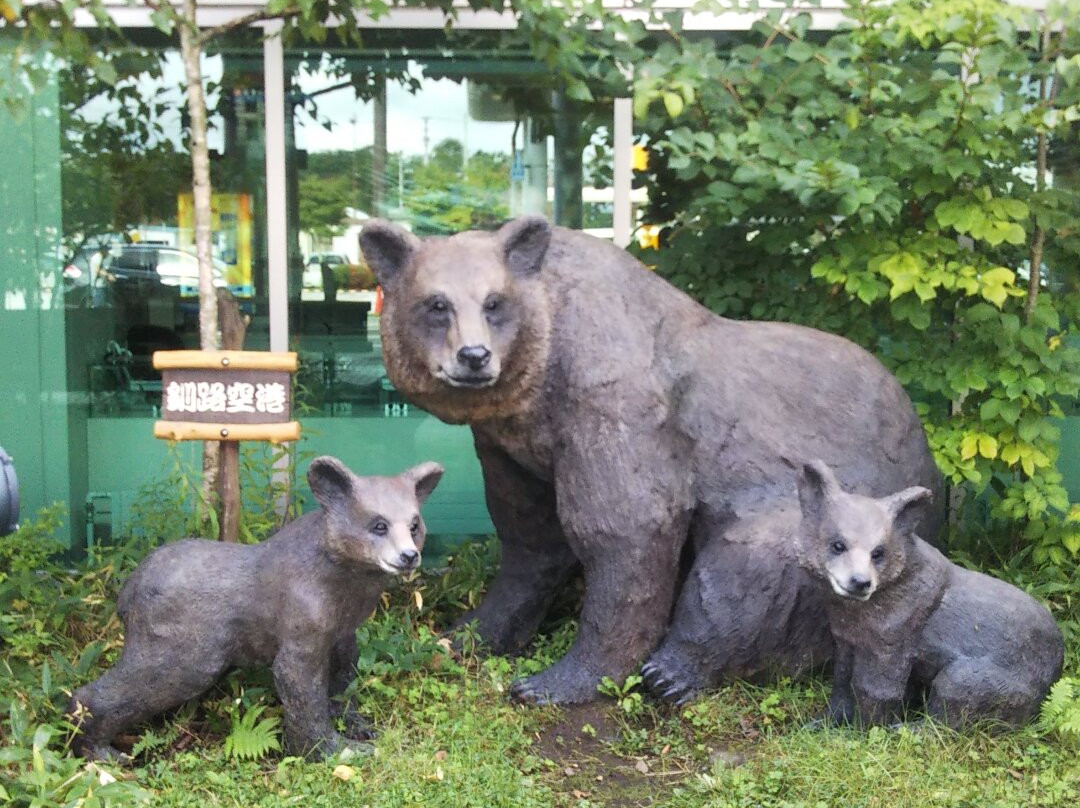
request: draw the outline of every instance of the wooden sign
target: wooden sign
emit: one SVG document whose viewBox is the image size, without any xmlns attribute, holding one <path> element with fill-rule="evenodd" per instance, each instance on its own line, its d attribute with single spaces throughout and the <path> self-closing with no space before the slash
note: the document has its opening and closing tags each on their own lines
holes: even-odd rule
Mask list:
<svg viewBox="0 0 1080 808">
<path fill-rule="evenodd" d="M 153 366 L 162 371 L 162 418 L 154 426 L 154 437 L 172 440 L 264 440 L 276 443 L 298 440 L 300 431 L 298 422 L 291 420 L 291 374 L 298 368 L 295 352 L 228 351 L 191 351 L 158 351 L 153 354 Z"/>
</svg>

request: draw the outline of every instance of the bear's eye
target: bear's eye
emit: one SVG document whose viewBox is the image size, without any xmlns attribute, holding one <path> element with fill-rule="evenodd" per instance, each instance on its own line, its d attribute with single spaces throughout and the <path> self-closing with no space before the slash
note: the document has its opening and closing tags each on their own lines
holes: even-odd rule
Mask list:
<svg viewBox="0 0 1080 808">
<path fill-rule="evenodd" d="M 428 310 L 433 313 L 440 314 L 447 312 L 449 308 L 448 302 L 443 297 L 435 297 L 428 302 Z"/>
<path fill-rule="evenodd" d="M 419 530 L 420 524 L 418 516 L 412 522 L 410 525 L 410 533 L 415 537 Z"/>
<path fill-rule="evenodd" d="M 843 541 L 839 540 L 834 540 L 830 545 L 830 549 L 833 553 L 838 555 L 843 553 L 847 550 L 847 546 Z"/>
<path fill-rule="evenodd" d="M 884 559 L 885 555 L 885 550 L 882 546 L 878 546 L 872 551 L 870 556 L 872 561 L 879 562 Z"/>
<path fill-rule="evenodd" d="M 378 535 L 385 535 L 388 533 L 389 527 L 386 521 L 379 519 L 372 524 L 371 531 Z"/>
<path fill-rule="evenodd" d="M 503 299 L 496 295 L 491 295 L 483 302 L 483 308 L 485 312 L 492 313 L 499 311 L 503 305 Z"/>
</svg>

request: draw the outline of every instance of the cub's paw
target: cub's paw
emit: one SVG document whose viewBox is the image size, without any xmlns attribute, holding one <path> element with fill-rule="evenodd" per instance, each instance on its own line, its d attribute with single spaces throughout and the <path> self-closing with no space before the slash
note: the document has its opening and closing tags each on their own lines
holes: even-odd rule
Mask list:
<svg viewBox="0 0 1080 808">
<path fill-rule="evenodd" d="M 94 744 L 76 744 L 73 751 L 87 760 L 106 763 L 126 768 L 134 767 L 134 758 L 130 755 L 121 751 L 110 744 L 104 743 Z"/>
<path fill-rule="evenodd" d="M 348 708 L 341 713 L 341 721 L 343 730 L 342 734 L 350 741 L 369 741 L 377 737 L 377 733 L 371 721 L 353 708 Z"/>
<path fill-rule="evenodd" d="M 642 666 L 642 676 L 648 690 L 657 698 L 677 705 L 681 705 L 691 701 L 704 686 L 683 672 L 666 668 L 661 662 L 651 660 Z"/>
<path fill-rule="evenodd" d="M 598 698 L 597 688 L 601 678 L 579 666 L 560 663 L 540 673 L 515 681 L 510 687 L 510 697 L 513 702 L 541 705 L 560 705 L 584 703 Z"/>
</svg>

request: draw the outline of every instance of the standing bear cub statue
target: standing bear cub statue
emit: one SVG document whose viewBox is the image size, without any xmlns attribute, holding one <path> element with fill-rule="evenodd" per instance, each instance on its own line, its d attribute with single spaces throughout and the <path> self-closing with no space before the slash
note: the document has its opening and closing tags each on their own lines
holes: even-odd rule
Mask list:
<svg viewBox="0 0 1080 808">
<path fill-rule="evenodd" d="M 826 717 L 833 723 L 883 724 L 900 718 L 910 696 L 925 695 L 928 715 L 959 729 L 981 719 L 1017 726 L 1032 718 L 1063 667 L 1063 637 L 1048 610 L 1024 592 L 1000 580 L 955 565 L 913 532 L 915 521 L 931 492 L 914 486 L 879 500 L 844 492 L 828 465 L 819 460 L 805 465 L 797 487 L 803 515 L 800 562 L 830 593 L 826 608 L 835 643 L 834 682 Z"/>
<path fill-rule="evenodd" d="M 68 710 L 79 729 L 73 749 L 86 758 L 119 759 L 120 753 L 110 744 L 118 732 L 204 693 L 229 668 L 269 664 L 283 709 L 286 744 L 291 753 L 321 758 L 342 751 L 350 741 L 372 738 L 371 728 L 360 714 L 333 703 L 353 679 L 357 655 L 356 628 L 374 609 L 389 577 L 417 569 L 426 532 L 419 510 L 444 473 L 440 465 L 427 461 L 395 477 L 358 477 L 333 457 L 318 457 L 310 464 L 307 481 L 321 508 L 293 520 L 262 544 L 242 545 L 190 538 L 154 549 L 136 569 L 120 593 L 116 609 L 125 627 L 125 643 L 119 662 L 93 683 L 74 691 Z M 338 710 L 345 727 L 344 737 L 333 728 Z"/>
</svg>

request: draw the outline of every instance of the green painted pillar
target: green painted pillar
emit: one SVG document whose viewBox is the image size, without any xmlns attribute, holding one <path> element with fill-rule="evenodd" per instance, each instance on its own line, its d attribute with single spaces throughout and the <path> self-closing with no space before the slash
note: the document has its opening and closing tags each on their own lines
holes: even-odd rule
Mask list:
<svg viewBox="0 0 1080 808">
<path fill-rule="evenodd" d="M 13 458 L 20 483 L 22 521 L 32 518 L 42 506 L 61 500 L 75 516 L 72 524 L 82 528 L 82 501 L 72 493 L 73 460 L 69 439 L 69 400 L 65 337 L 65 314 L 57 243 L 61 230 L 60 143 L 58 88 L 54 82 L 30 96 L 28 104 L 16 114 L 0 103 L 0 140 L 6 158 L 0 162 L 0 390 L 0 443 Z M 0 39 L 0 53 L 7 49 Z"/>
</svg>

